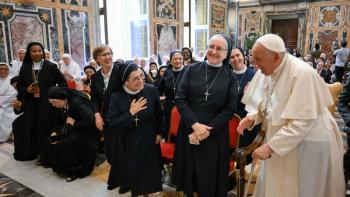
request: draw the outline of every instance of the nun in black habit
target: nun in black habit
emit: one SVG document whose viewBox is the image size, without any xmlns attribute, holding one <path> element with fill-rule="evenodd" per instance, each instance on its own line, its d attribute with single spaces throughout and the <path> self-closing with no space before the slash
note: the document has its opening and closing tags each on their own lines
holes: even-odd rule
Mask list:
<svg viewBox="0 0 350 197">
<path fill-rule="evenodd" d="M 32 160 L 37 158 L 38 153 L 40 157 L 37 164 L 47 166 L 48 164 L 47 156 L 45 148 L 45 140 L 49 136 L 49 132 L 55 124 L 55 121 L 59 115 L 59 111 L 53 108 L 49 103 L 47 95 L 48 93 L 48 89 L 53 86 L 66 86 L 66 82 L 63 76 L 57 67 L 57 65 L 44 59 L 44 49 L 41 43 L 36 42 L 32 42 L 28 44 L 24 60 L 18 76 L 18 94 L 17 99 L 23 103 L 23 118 L 22 133 L 17 133 L 15 141 L 17 140 L 16 153 L 14 156 L 16 160 L 24 161 L 27 160 Z"/>
<path fill-rule="evenodd" d="M 123 84 L 122 90 L 112 94 L 109 107 L 106 118 L 106 125 L 114 131 L 121 133 L 121 141 L 123 150 L 116 153 L 112 156 L 124 158 L 117 160 L 123 162 L 124 172 L 121 185 L 119 192 L 123 193 L 130 189 L 133 195 L 143 195 L 160 191 L 162 190 L 161 179 L 161 161 L 160 148 L 159 144 L 161 139 L 161 135 L 164 130 L 163 112 L 161 107 L 159 94 L 156 88 L 152 85 L 144 84 L 144 76 L 140 68 L 135 64 L 125 65 L 120 68 L 120 73 Z M 109 176 L 119 176 L 113 173 L 114 163 L 112 163 L 110 174 Z"/>
<path fill-rule="evenodd" d="M 49 102 L 56 108 L 62 109 L 63 121 L 62 123 L 68 125 L 68 130 L 66 136 L 61 139 L 53 140 L 56 136 L 52 133 L 49 139 L 51 146 L 50 152 L 51 164 L 54 171 L 58 173 L 62 173 L 68 175 L 67 182 L 70 182 L 74 180 L 78 177 L 84 177 L 90 174 L 93 170 L 98 148 L 98 131 L 95 126 L 95 119 L 91 102 L 88 96 L 82 92 L 62 87 L 50 87 L 48 94 Z"/>
<path fill-rule="evenodd" d="M 176 139 L 173 173 L 173 182 L 177 187 L 177 191 L 183 191 L 188 196 L 193 196 L 195 193 L 201 197 L 227 197 L 227 179 L 229 171 L 229 143 L 228 122 L 233 115 L 236 109 L 238 87 L 236 78 L 229 65 L 229 60 L 231 48 L 231 43 L 229 39 L 222 35 L 214 35 L 209 41 L 209 45 L 206 54 L 206 61 L 195 63 L 187 67 L 181 80 L 175 97 L 176 105 L 181 115 L 181 121 Z"/>
<path fill-rule="evenodd" d="M 175 94 L 184 72 L 186 68 L 183 64 L 183 56 L 181 51 L 174 51 L 170 53 L 170 58 L 169 62 L 170 62 L 169 66 L 170 68 L 166 70 L 160 82 L 158 89 L 161 94 L 165 96 L 165 100 L 164 107 L 166 126 L 168 132 L 169 129 L 170 121 L 170 115 L 171 111 L 175 104 Z M 167 138 L 168 133 L 166 132 L 163 137 Z"/>
</svg>

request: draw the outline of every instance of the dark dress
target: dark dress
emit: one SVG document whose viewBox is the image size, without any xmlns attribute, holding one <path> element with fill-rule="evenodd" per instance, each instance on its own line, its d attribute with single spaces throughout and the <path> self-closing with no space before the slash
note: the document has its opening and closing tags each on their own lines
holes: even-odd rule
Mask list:
<svg viewBox="0 0 350 197">
<path fill-rule="evenodd" d="M 190 65 L 185 71 L 176 94 L 176 103 L 181 115 L 181 123 L 176 140 L 174 161 L 173 174 L 173 183 L 177 186 L 177 190 L 184 191 L 186 195 L 192 196 L 195 191 L 202 197 L 226 197 L 227 191 L 227 178 L 229 171 L 229 143 L 228 122 L 235 112 L 237 103 L 237 80 L 228 65 L 224 65 L 220 68 L 208 66 L 206 62 L 200 62 Z M 197 122 L 213 127 L 212 131 L 208 138 L 199 143 L 201 145 L 191 145 L 187 136 L 193 132 L 191 126 Z M 210 94 L 207 101 L 205 100 L 206 84 L 206 69 L 207 71 L 207 87 L 213 84 L 209 90 Z M 212 83 L 216 79 L 216 81 Z"/>
<path fill-rule="evenodd" d="M 104 83 L 104 79 L 102 75 L 102 69 L 98 70 L 91 78 L 91 99 L 93 106 L 94 113 L 101 113 L 103 120 L 105 120 L 105 116 L 109 105 L 109 101 L 111 94 L 115 92 L 121 88 L 121 80 L 118 71 L 121 64 L 115 63 L 113 66 L 107 88 L 106 88 Z M 106 152 L 107 161 L 111 164 L 112 147 L 113 141 L 114 135 L 113 137 L 113 132 L 109 130 L 105 125 L 102 132 L 104 136 L 104 140 Z"/>
<path fill-rule="evenodd" d="M 164 104 L 165 123 L 167 131 L 169 131 L 170 119 L 170 115 L 171 111 L 175 104 L 175 93 L 178 88 L 178 85 L 181 80 L 182 77 L 184 72 L 187 67 L 185 67 L 180 71 L 174 71 L 171 69 L 166 70 L 159 84 L 158 90 L 160 94 L 160 95 L 164 95 L 166 98 Z M 167 139 L 168 133 L 169 132 L 165 132 L 163 137 Z"/>
<path fill-rule="evenodd" d="M 238 86 L 239 86 L 238 96 L 237 105 L 237 109 L 236 113 L 243 119 L 247 115 L 247 111 L 245 110 L 245 106 L 241 101 L 244 94 L 244 90 L 248 83 L 251 81 L 255 74 L 255 71 L 251 68 L 247 67 L 247 69 L 245 73 L 241 74 L 236 74 Z M 249 145 L 252 143 L 260 129 L 260 125 L 258 125 L 251 131 L 244 130 L 243 135 L 240 135 L 239 142 L 239 147 L 244 147 Z M 250 163 L 252 159 L 250 155 L 247 158 L 247 163 Z"/>
<path fill-rule="evenodd" d="M 40 156 L 40 161 L 43 165 L 47 165 L 47 152 L 45 149 L 45 140 L 49 135 L 49 133 L 55 124 L 55 122 L 59 116 L 59 110 L 54 108 L 49 103 L 47 94 L 50 87 L 58 85 L 59 86 L 66 86 L 66 82 L 60 71 L 58 70 L 56 65 L 49 61 L 44 60 L 42 67 L 38 75 L 38 80 L 40 91 L 40 98 L 34 98 L 34 95 L 27 92 L 26 89 L 29 85 L 33 83 L 32 66 L 32 62 L 24 62 L 19 73 L 18 90 L 18 94 L 17 98 L 24 103 L 23 112 L 23 133 L 18 133 L 16 138 L 21 139 L 22 145 L 18 144 L 15 159 L 23 161 L 26 160 L 32 160 L 36 158 L 38 153 Z"/>
<path fill-rule="evenodd" d="M 124 150 L 121 155 L 113 155 L 119 158 L 122 157 L 125 171 L 121 179 L 123 182 L 121 186 L 130 187 L 133 195 L 139 195 L 157 192 L 162 190 L 161 179 L 161 163 L 160 148 L 159 144 L 155 144 L 156 135 L 163 132 L 162 128 L 164 128 L 163 113 L 160 103 L 159 96 L 156 88 L 152 85 L 145 84 L 144 88 L 137 95 L 130 95 L 124 90 L 119 91 L 111 96 L 111 100 L 109 109 L 107 115 L 106 124 L 115 131 L 121 134 Z M 129 111 L 131 100 L 143 97 L 147 99 L 147 108 L 137 113 L 137 116 L 132 116 Z M 112 163 L 110 174 L 110 178 L 119 174 L 113 174 L 114 163 Z M 139 119 L 136 126 L 135 118 Z"/>
<path fill-rule="evenodd" d="M 94 168 L 98 145 L 98 132 L 95 126 L 95 116 L 92 109 L 92 106 L 88 98 L 84 99 L 79 96 L 71 96 L 68 101 L 68 109 L 63 110 L 64 115 L 62 120 L 64 124 L 67 118 L 68 117 L 72 117 L 75 121 L 73 126 L 71 126 L 69 131 L 68 136 L 51 145 L 50 157 L 52 169 L 56 172 L 71 175 L 76 175 L 79 177 L 83 177 L 89 175 Z"/>
</svg>

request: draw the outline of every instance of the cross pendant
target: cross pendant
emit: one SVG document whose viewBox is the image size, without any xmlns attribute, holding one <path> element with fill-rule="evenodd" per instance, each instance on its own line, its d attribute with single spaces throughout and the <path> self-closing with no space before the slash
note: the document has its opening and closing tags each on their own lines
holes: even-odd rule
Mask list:
<svg viewBox="0 0 350 197">
<path fill-rule="evenodd" d="M 175 94 L 176 88 L 176 87 L 173 87 L 174 92 Z"/>
<path fill-rule="evenodd" d="M 208 96 L 210 95 L 208 91 L 208 90 L 204 93 L 205 97 L 206 102 L 208 98 Z"/>
<path fill-rule="evenodd" d="M 137 125 L 139 120 L 137 116 L 136 116 L 134 120 L 137 127 Z"/>
</svg>

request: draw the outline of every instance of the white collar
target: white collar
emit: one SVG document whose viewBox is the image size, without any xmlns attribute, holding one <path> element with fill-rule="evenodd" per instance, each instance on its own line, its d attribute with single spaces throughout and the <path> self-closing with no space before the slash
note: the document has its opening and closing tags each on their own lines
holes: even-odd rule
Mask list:
<svg viewBox="0 0 350 197">
<path fill-rule="evenodd" d="M 126 85 L 123 85 L 123 89 L 129 94 L 134 95 L 140 92 L 142 90 L 133 91 L 129 89 L 128 89 Z"/>
<path fill-rule="evenodd" d="M 113 68 L 112 66 L 110 70 L 107 74 L 104 74 L 102 68 L 101 69 L 101 73 L 103 77 L 107 77 L 110 76 Z"/>
<path fill-rule="evenodd" d="M 172 67 L 173 71 L 177 72 L 182 70 L 184 68 L 183 64 L 180 68 L 176 69 L 173 67 L 173 69 Z"/>
<path fill-rule="evenodd" d="M 241 70 L 235 70 L 233 67 L 233 72 L 236 74 L 242 74 L 246 72 L 247 68 L 247 66 L 243 66 L 245 67 Z"/>
<path fill-rule="evenodd" d="M 212 64 L 208 62 L 210 61 L 206 60 L 206 62 L 209 66 L 216 67 L 217 67 L 217 68 L 222 66 L 222 62 L 219 64 Z"/>
</svg>

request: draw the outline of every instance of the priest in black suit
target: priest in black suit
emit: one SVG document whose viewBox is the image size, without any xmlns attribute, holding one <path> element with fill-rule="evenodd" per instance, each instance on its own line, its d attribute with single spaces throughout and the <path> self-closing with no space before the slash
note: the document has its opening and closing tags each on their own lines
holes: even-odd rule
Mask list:
<svg viewBox="0 0 350 197">
<path fill-rule="evenodd" d="M 232 117 L 236 109 L 238 89 L 236 78 L 229 65 L 229 60 L 231 48 L 231 43 L 229 39 L 222 35 L 217 34 L 210 39 L 206 55 L 206 61 L 195 63 L 187 67 L 181 80 L 175 98 L 176 105 L 180 112 L 181 116 L 181 121 L 176 139 L 173 174 L 173 182 L 177 187 L 177 191 L 183 191 L 188 196 L 193 196 L 196 194 L 201 197 L 227 197 L 227 178 L 229 171 L 229 141 L 228 122 Z"/>
</svg>

